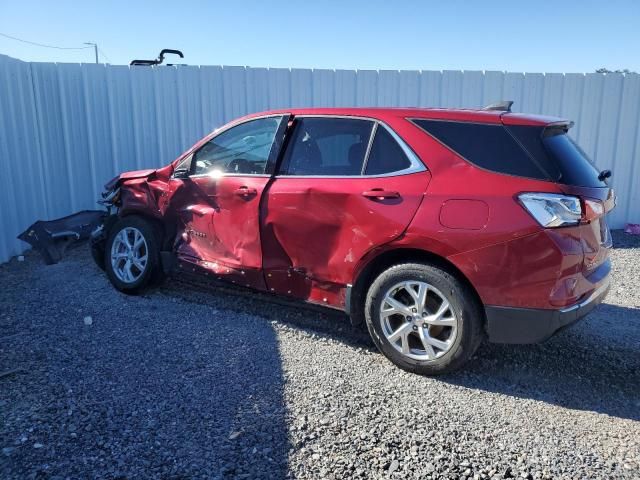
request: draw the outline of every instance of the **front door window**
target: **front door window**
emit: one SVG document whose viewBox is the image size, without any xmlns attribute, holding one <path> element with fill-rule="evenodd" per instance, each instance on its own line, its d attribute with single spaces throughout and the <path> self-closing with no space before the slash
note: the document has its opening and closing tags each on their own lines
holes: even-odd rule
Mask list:
<svg viewBox="0 0 640 480">
<path fill-rule="evenodd" d="M 269 117 L 246 122 L 222 132 L 210 140 L 195 153 L 193 165 L 193 175 L 206 175 L 217 177 L 227 174 L 247 175 L 265 174 L 274 139 L 282 117 Z"/>
</svg>

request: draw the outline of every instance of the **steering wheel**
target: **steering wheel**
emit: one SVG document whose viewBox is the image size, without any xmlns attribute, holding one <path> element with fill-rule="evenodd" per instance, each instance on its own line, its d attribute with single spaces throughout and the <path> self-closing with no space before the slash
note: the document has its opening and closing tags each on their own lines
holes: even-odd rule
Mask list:
<svg viewBox="0 0 640 480">
<path fill-rule="evenodd" d="M 252 164 L 248 160 L 240 158 L 236 158 L 231 161 L 227 164 L 226 171 L 229 173 L 251 173 L 252 169 Z"/>
</svg>

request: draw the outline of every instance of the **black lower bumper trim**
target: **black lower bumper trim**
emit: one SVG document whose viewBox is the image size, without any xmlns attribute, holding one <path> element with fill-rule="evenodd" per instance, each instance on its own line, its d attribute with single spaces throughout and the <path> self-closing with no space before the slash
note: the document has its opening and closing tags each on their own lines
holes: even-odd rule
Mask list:
<svg viewBox="0 0 640 480">
<path fill-rule="evenodd" d="M 485 306 L 488 338 L 491 343 L 526 344 L 543 342 L 560 330 L 569 326 L 585 316 L 594 308 L 603 301 L 610 287 L 608 278 L 604 283 L 585 299 L 570 307 L 558 310 L 536 309 L 496 306 Z"/>
<path fill-rule="evenodd" d="M 86 210 L 56 220 L 48 221 L 38 221 L 32 225 L 17 237 L 28 243 L 35 249 L 41 253 L 44 260 L 47 265 L 59 262 L 62 258 L 66 249 L 71 243 L 89 238 L 93 230 L 102 223 L 107 211 Z"/>
</svg>

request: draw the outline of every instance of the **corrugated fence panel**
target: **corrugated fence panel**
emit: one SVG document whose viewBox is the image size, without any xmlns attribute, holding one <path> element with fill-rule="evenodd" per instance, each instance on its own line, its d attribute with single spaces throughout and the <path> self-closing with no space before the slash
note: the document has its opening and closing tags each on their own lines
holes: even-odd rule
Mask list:
<svg viewBox="0 0 640 480">
<path fill-rule="evenodd" d="M 0 156 L 3 172 L 0 176 L 0 262 L 7 260 L 11 256 L 23 250 L 24 244 L 15 238 L 17 233 L 21 232 L 25 221 L 43 215 L 48 215 L 48 206 L 45 195 L 41 153 L 39 140 L 32 130 L 37 124 L 35 99 L 33 95 L 31 71 L 28 64 L 17 62 L 6 62 L 0 69 Z"/>
<path fill-rule="evenodd" d="M 577 121 L 571 133 L 600 168 L 614 170 L 613 183 L 620 200 L 610 219 L 612 227 L 620 228 L 627 222 L 640 223 L 640 169 L 637 158 L 640 153 L 640 75 L 510 73 L 495 71 L 437 71 L 269 69 L 234 66 L 138 67 L 81 64 L 26 63 L 0 54 L 0 160 L 4 174 L 0 176 L 0 263 L 23 251 L 26 246 L 14 238 L 36 219 L 53 219 L 86 208 L 93 208 L 104 183 L 119 172 L 165 165 L 207 133 L 246 113 L 275 108 L 315 106 L 402 106 L 475 108 L 503 99 L 515 100 L 514 111 L 561 116 Z"/>
<path fill-rule="evenodd" d="M 335 106 L 347 107 L 348 106 L 355 106 L 357 101 L 356 98 L 356 89 L 357 87 L 356 72 L 348 70 L 337 70 L 335 73 L 335 86 L 334 90 L 335 102 Z"/>
<path fill-rule="evenodd" d="M 92 194 L 95 199 L 102 190 L 105 181 L 113 172 L 113 148 L 109 108 L 109 98 L 107 94 L 107 69 L 101 65 L 87 64 L 82 66 L 82 89 L 85 106 L 85 121 L 87 128 L 88 161 L 90 166 L 91 176 L 88 181 Z"/>
<path fill-rule="evenodd" d="M 620 224 L 626 221 L 633 223 L 640 223 L 640 180 L 640 167 L 638 167 L 638 155 L 640 155 L 640 110 L 639 106 L 640 92 L 640 75 L 626 76 L 623 86 L 620 109 L 620 114 L 616 136 L 616 142 L 615 167 L 617 172 L 625 172 L 631 181 L 624 181 L 617 173 L 614 178 L 618 185 L 619 202 L 616 214 L 621 219 Z"/>
</svg>

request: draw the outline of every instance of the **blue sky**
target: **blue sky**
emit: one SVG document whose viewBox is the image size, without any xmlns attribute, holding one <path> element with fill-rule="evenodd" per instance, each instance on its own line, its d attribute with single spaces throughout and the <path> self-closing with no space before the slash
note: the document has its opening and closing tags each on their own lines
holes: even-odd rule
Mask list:
<svg viewBox="0 0 640 480">
<path fill-rule="evenodd" d="M 154 58 L 161 48 L 179 48 L 185 53 L 184 63 L 193 64 L 320 68 L 455 70 L 497 70 L 539 72 L 590 72 L 599 67 L 626 68 L 640 72 L 640 1 L 628 0 L 567 0 L 505 1 L 501 0 L 381 1 L 377 0 L 307 1 L 302 0 L 153 2 L 149 1 L 66 1 L 0 0 L 0 32 L 31 41 L 67 47 L 83 46 L 83 42 L 96 41 L 102 51 L 101 61 L 123 65 L 135 58 Z M 59 50 L 37 47 L 0 37 L 0 53 L 30 61 L 93 62 L 93 50 Z"/>
</svg>

